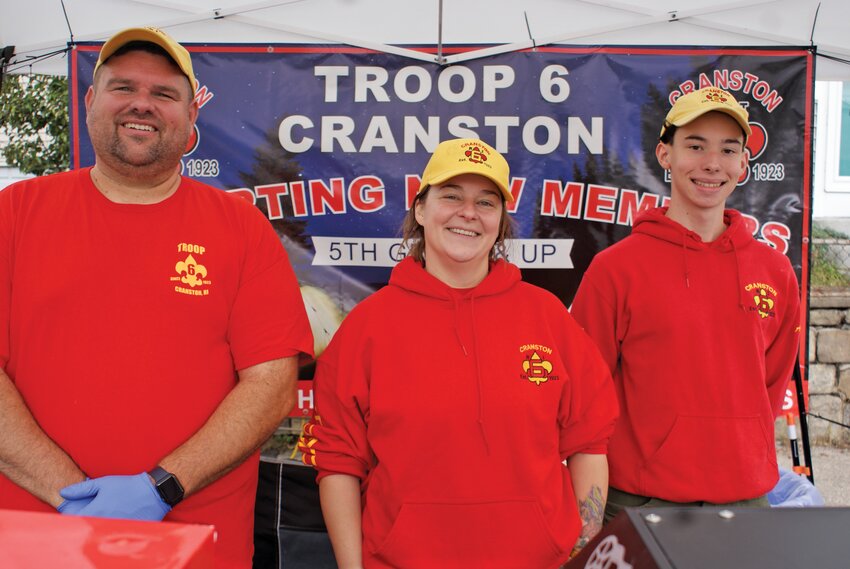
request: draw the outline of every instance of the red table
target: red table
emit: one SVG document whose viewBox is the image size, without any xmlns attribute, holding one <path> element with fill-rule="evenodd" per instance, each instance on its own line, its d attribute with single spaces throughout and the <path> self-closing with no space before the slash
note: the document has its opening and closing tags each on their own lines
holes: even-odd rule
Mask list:
<svg viewBox="0 0 850 569">
<path fill-rule="evenodd" d="M 215 531 L 212 526 L 108 519 L 6 510 L 0 510 L 0 568 L 41 569 L 59 567 L 70 569 L 132 569 L 136 568 L 181 569 L 212 568 Z"/>
</svg>

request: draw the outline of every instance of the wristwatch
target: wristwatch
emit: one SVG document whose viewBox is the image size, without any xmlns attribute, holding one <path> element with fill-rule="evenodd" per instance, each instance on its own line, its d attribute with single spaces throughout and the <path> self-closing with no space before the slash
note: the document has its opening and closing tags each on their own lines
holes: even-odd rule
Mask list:
<svg viewBox="0 0 850 569">
<path fill-rule="evenodd" d="M 175 475 L 166 471 L 162 468 L 157 466 L 148 473 L 154 480 L 155 487 L 163 501 L 170 506 L 174 506 L 180 502 L 184 496 L 184 489 Z"/>
</svg>

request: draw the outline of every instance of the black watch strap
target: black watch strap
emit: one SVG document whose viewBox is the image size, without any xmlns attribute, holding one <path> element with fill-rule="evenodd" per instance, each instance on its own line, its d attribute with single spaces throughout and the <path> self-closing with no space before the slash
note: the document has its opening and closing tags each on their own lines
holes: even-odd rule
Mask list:
<svg viewBox="0 0 850 569">
<path fill-rule="evenodd" d="M 154 485 L 160 496 L 165 503 L 172 507 L 179 503 L 184 498 L 184 488 L 175 475 L 168 472 L 159 466 L 157 466 L 148 473 L 154 480 Z"/>
</svg>

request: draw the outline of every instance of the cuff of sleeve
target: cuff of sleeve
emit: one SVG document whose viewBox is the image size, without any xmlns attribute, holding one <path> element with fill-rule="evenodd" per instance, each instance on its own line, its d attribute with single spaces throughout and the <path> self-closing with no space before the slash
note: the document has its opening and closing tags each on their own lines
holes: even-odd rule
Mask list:
<svg viewBox="0 0 850 569">
<path fill-rule="evenodd" d="M 326 476 L 334 474 L 344 474 L 356 477 L 362 481 L 367 476 L 367 470 L 363 464 L 355 460 L 341 460 L 329 461 L 325 459 L 321 463 L 316 465 L 318 473 L 316 478 L 317 482 Z"/>
</svg>

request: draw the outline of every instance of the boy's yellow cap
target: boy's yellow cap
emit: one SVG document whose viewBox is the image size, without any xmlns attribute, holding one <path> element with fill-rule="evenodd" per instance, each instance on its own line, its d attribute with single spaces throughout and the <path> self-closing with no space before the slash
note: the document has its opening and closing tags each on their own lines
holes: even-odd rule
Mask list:
<svg viewBox="0 0 850 569">
<path fill-rule="evenodd" d="M 751 133 L 751 129 L 748 123 L 748 111 L 741 106 L 729 92 L 715 87 L 705 87 L 705 88 L 680 96 L 667 114 L 659 136 L 663 136 L 669 126 L 682 126 L 687 124 L 706 113 L 713 111 L 723 112 L 736 120 L 748 137 Z"/>
<path fill-rule="evenodd" d="M 478 139 L 454 139 L 441 142 L 434 151 L 422 175 L 418 194 L 432 185 L 439 184 L 461 174 L 476 174 L 486 177 L 495 183 L 507 202 L 513 202 L 513 197 L 509 188 L 509 167 L 507 162 L 501 154 L 489 145 Z"/>
</svg>

